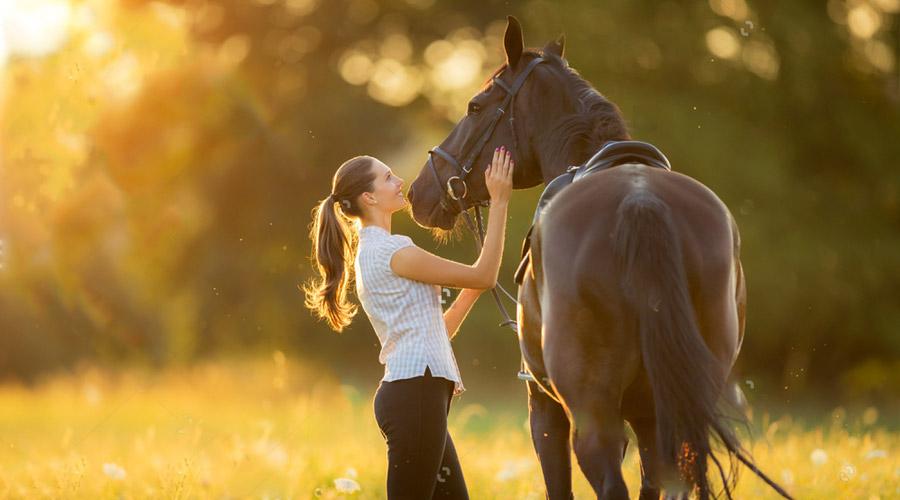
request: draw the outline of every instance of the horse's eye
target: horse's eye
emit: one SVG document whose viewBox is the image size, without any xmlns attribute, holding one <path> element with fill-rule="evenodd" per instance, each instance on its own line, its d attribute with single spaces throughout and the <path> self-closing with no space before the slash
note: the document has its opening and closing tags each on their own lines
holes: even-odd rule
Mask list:
<svg viewBox="0 0 900 500">
<path fill-rule="evenodd" d="M 477 103 L 473 102 L 470 102 L 468 106 L 468 114 L 474 114 L 479 112 L 480 111 L 480 107 Z"/>
</svg>

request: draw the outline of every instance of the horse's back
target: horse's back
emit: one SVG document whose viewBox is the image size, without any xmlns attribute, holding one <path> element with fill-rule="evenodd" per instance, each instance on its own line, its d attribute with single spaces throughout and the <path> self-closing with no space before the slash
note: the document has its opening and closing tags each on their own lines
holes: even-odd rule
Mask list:
<svg viewBox="0 0 900 500">
<path fill-rule="evenodd" d="M 541 216 L 542 252 L 545 267 L 549 264 L 546 260 L 558 259 L 569 269 L 571 278 L 593 272 L 608 281 L 614 275 L 613 242 L 611 236 L 615 227 L 617 212 L 625 196 L 642 191 L 659 199 L 668 207 L 679 238 L 688 272 L 716 267 L 730 268 L 734 254 L 734 246 L 731 217 L 725 204 L 708 188 L 693 178 L 682 174 L 635 164 L 628 164 L 594 174 L 570 185 L 563 193 L 551 202 Z"/>
<path fill-rule="evenodd" d="M 552 293 L 543 294 L 549 302 L 543 305 L 557 310 L 590 311 L 594 324 L 606 324 L 606 336 L 621 335 L 620 342 L 632 342 L 637 334 L 629 329 L 633 312 L 622 289 L 620 265 L 617 261 L 614 237 L 620 207 L 626 197 L 639 195 L 660 200 L 667 210 L 682 257 L 687 284 L 701 328 L 709 346 L 724 361 L 734 353 L 735 333 L 723 333 L 702 328 L 705 318 L 716 318 L 709 323 L 720 324 L 720 315 L 733 315 L 735 249 L 731 216 L 724 204 L 708 187 L 685 175 L 630 163 L 598 173 L 574 183 L 549 204 L 540 221 L 541 258 L 545 285 Z"/>
</svg>

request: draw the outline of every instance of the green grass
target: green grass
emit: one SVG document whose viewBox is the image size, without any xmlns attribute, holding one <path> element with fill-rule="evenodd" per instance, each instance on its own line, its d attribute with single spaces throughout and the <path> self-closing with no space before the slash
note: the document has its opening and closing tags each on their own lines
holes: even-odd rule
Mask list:
<svg viewBox="0 0 900 500">
<path fill-rule="evenodd" d="M 48 379 L 36 387 L 0 386 L 0 498 L 385 498 L 386 447 L 372 415 L 370 394 L 308 369 L 277 353 L 272 358 L 249 361 L 225 360 L 157 373 L 136 369 L 115 371 L 87 368 Z M 751 449 L 760 466 L 798 498 L 897 498 L 900 494 L 900 437 L 878 425 L 883 418 L 874 407 L 858 413 L 837 408 L 827 418 L 828 425 L 814 425 L 786 416 L 773 420 L 758 408 L 753 422 L 757 438 Z M 466 402 L 465 396 L 451 408 L 450 424 L 472 499 L 544 499 L 540 470 L 529 439 L 525 403 L 490 406 Z M 763 483 L 744 468 L 735 498 L 778 498 Z M 640 469 L 634 445 L 629 447 L 623 467 L 632 498 L 637 496 Z M 575 498 L 595 498 L 582 474 L 575 470 Z M 354 479 L 361 489 L 351 494 L 339 491 L 334 483 L 337 478 Z"/>
</svg>

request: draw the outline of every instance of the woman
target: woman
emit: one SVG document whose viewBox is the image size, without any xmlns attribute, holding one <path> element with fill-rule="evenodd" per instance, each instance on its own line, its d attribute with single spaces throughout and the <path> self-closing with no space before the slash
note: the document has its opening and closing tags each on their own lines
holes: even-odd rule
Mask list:
<svg viewBox="0 0 900 500">
<path fill-rule="evenodd" d="M 345 299 L 349 281 L 348 263 L 353 259 L 356 293 L 382 345 L 379 360 L 386 368 L 373 400 L 375 418 L 388 446 L 387 494 L 390 499 L 468 498 L 465 482 L 446 423 L 452 396 L 465 391 L 450 342 L 480 293 L 496 284 L 502 254 L 508 202 L 512 189 L 513 162 L 506 148 L 498 148 L 484 174 L 491 200 L 486 238 L 480 256 L 472 266 L 441 258 L 416 246 L 408 236 L 391 233 L 391 216 L 406 206 L 402 180 L 380 161 L 370 156 L 357 156 L 343 163 L 334 175 L 332 193 L 313 210 L 315 221 L 311 230 L 312 249 L 322 281 L 305 286 L 306 305 L 327 321 L 331 328 L 341 333 L 358 310 Z M 456 300 L 444 313 L 441 306 L 441 286 L 463 289 Z"/>
</svg>

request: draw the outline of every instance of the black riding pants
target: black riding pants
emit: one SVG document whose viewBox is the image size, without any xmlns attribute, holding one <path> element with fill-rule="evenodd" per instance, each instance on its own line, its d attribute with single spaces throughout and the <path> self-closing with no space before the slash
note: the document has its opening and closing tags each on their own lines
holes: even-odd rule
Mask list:
<svg viewBox="0 0 900 500">
<path fill-rule="evenodd" d="M 447 418 L 455 382 L 439 377 L 433 377 L 428 367 L 424 375 L 407 379 L 380 382 L 374 398 L 374 412 L 376 420 L 388 446 L 387 496 L 391 500 L 468 499 L 467 489 L 453 442 L 447 429 Z"/>
</svg>

